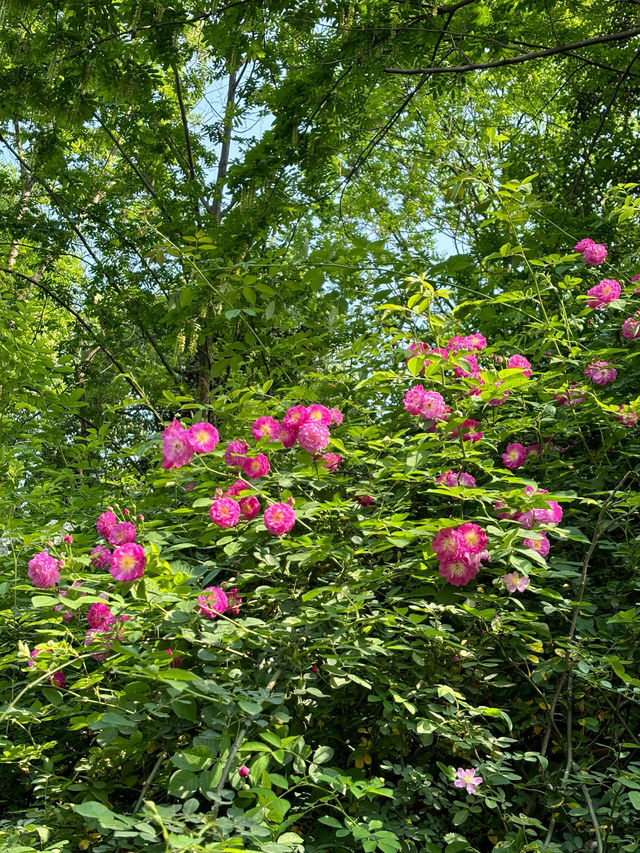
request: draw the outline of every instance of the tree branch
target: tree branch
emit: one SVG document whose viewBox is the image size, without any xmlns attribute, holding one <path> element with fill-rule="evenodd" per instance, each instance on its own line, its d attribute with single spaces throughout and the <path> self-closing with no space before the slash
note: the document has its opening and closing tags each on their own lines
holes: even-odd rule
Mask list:
<svg viewBox="0 0 640 853">
<path fill-rule="evenodd" d="M 385 73 L 404 75 L 427 75 L 448 73 L 453 74 L 463 74 L 472 71 L 481 70 L 518 64 L 553 55 L 564 54 L 585 47 L 618 41 L 626 41 L 640 34 L 640 26 L 625 31 L 607 34 L 593 38 L 519 55 L 498 60 L 454 66 L 434 66 L 418 68 L 384 68 Z"/>
</svg>

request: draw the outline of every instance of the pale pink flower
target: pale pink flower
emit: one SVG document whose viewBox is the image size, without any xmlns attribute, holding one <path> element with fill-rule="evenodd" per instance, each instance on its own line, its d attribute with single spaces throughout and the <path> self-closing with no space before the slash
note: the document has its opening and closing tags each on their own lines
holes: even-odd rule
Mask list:
<svg viewBox="0 0 640 853">
<path fill-rule="evenodd" d="M 586 247 L 582 252 L 585 263 L 594 266 L 601 264 L 607 258 L 607 250 L 604 244 L 593 243 L 593 244 Z"/>
<path fill-rule="evenodd" d="M 475 794 L 477 787 L 481 785 L 483 781 L 482 777 L 476 775 L 476 768 L 464 769 L 458 767 L 455 781 L 454 782 L 455 787 L 467 789 L 466 790 L 468 794 Z"/>
<path fill-rule="evenodd" d="M 608 304 L 618 299 L 621 293 L 621 287 L 618 281 L 611 279 L 603 279 L 596 285 L 591 288 L 587 291 L 587 305 L 593 309 L 602 309 Z"/>
<path fill-rule="evenodd" d="M 406 411 L 413 415 L 418 415 L 425 395 L 425 388 L 421 385 L 415 385 L 404 394 L 403 403 Z"/>
<path fill-rule="evenodd" d="M 328 469 L 331 472 L 335 472 L 339 466 L 342 458 L 339 454 L 333 453 L 325 453 L 322 457 L 321 467 Z"/>
<path fill-rule="evenodd" d="M 258 440 L 264 438 L 270 441 L 277 439 L 279 431 L 280 425 L 278 421 L 272 417 L 268 416 L 263 416 L 255 420 L 252 426 L 252 433 L 255 439 Z"/>
<path fill-rule="evenodd" d="M 251 520 L 257 515 L 260 509 L 260 504 L 258 498 L 255 496 L 247 496 L 239 499 L 239 506 L 243 517 L 247 520 Z"/>
<path fill-rule="evenodd" d="M 640 338 L 640 311 L 632 317 L 628 317 L 622 324 L 622 335 L 628 340 L 632 340 Z"/>
<path fill-rule="evenodd" d="M 269 460 L 266 455 L 261 453 L 253 457 L 246 457 L 243 462 L 242 467 L 245 474 L 251 479 L 258 479 L 268 474 L 270 470 L 270 465 Z"/>
<path fill-rule="evenodd" d="M 466 550 L 466 546 L 456 528 L 450 527 L 439 529 L 432 542 L 432 547 L 438 558 L 441 562 L 457 560 Z"/>
<path fill-rule="evenodd" d="M 631 427 L 636 425 L 638 421 L 638 413 L 634 411 L 628 406 L 619 405 L 618 410 L 619 414 L 615 416 L 617 420 L 627 427 Z"/>
<path fill-rule="evenodd" d="M 537 535 L 538 536 L 525 538 L 523 541 L 524 546 L 533 550 L 540 554 L 540 556 L 545 557 L 548 555 L 550 548 L 550 543 L 545 534 L 542 532 Z"/>
<path fill-rule="evenodd" d="M 527 452 L 525 447 L 520 443 L 517 442 L 507 445 L 506 451 L 501 455 L 505 466 L 510 469 L 516 469 L 522 466 L 527 457 Z"/>
<path fill-rule="evenodd" d="M 340 409 L 334 407 L 329 409 L 329 411 L 331 418 L 330 426 L 338 425 L 342 424 L 343 420 L 343 414 Z"/>
<path fill-rule="evenodd" d="M 298 432 L 298 442 L 302 448 L 312 454 L 319 453 L 325 449 L 329 443 L 330 439 L 330 435 L 328 427 L 317 421 L 310 420 L 301 426 Z"/>
<path fill-rule="evenodd" d="M 617 371 L 610 362 L 602 361 L 594 361 L 585 370 L 585 375 L 593 381 L 597 385 L 602 386 L 611 383 L 616 379 Z"/>
<path fill-rule="evenodd" d="M 249 449 L 249 445 L 245 442 L 241 440 L 232 440 L 225 449 L 224 458 L 227 465 L 231 467 L 241 467 L 246 454 Z"/>
<path fill-rule="evenodd" d="M 531 364 L 525 357 L 519 354 L 514 354 L 508 359 L 507 368 L 510 369 L 518 368 L 522 369 L 523 375 L 528 378 L 532 375 Z"/>
<path fill-rule="evenodd" d="M 450 583 L 455 586 L 464 586 L 476 576 L 480 567 L 480 562 L 476 555 L 464 555 L 452 561 L 440 562 L 439 567 L 439 574 Z"/>
<path fill-rule="evenodd" d="M 284 448 L 290 448 L 294 446 L 297 440 L 298 428 L 289 426 L 281 425 L 278 434 L 278 438 L 282 443 Z"/>
<path fill-rule="evenodd" d="M 589 247 L 594 245 L 595 241 L 589 238 L 583 238 L 575 245 L 574 250 L 575 252 L 582 253 Z"/>
<path fill-rule="evenodd" d="M 293 527 L 295 523 L 295 513 L 292 507 L 286 503 L 274 503 L 267 507 L 264 512 L 263 518 L 266 529 L 270 532 L 276 535 L 281 536 L 290 531 Z"/>
<path fill-rule="evenodd" d="M 215 426 L 206 422 L 194 424 L 188 430 L 190 443 L 195 452 L 200 453 L 207 453 L 213 451 L 219 442 L 219 433 Z"/>
<path fill-rule="evenodd" d="M 105 628 L 110 624 L 114 622 L 114 618 L 107 604 L 99 603 L 94 603 L 89 609 L 87 613 L 87 622 L 91 628 Z"/>
<path fill-rule="evenodd" d="M 504 584 L 509 592 L 513 593 L 517 591 L 522 592 L 526 590 L 530 583 L 530 579 L 525 576 L 521 576 L 516 572 L 511 572 L 513 573 L 505 574 L 501 579 L 502 583 Z"/>
<path fill-rule="evenodd" d="M 135 526 L 129 522 L 122 522 L 115 525 L 110 531 L 108 537 L 109 544 L 116 546 L 122 545 L 130 542 L 134 542 L 137 534 Z"/>
<path fill-rule="evenodd" d="M 474 523 L 469 522 L 461 524 L 457 529 L 457 535 L 462 542 L 466 554 L 479 554 L 485 551 L 488 541 L 488 537 L 485 531 L 478 525 Z"/>
<path fill-rule="evenodd" d="M 431 391 L 425 391 L 420 407 L 419 412 L 420 416 L 426 420 L 436 420 L 442 417 L 445 412 L 445 402 L 442 396 L 439 392 Z"/>
<path fill-rule="evenodd" d="M 35 587 L 42 588 L 53 588 L 60 579 L 59 567 L 60 563 L 57 559 L 51 557 L 47 551 L 38 552 L 29 562 L 28 567 L 28 575 Z"/>
<path fill-rule="evenodd" d="M 162 434 L 162 467 L 167 470 L 174 467 L 179 468 L 191 461 L 194 451 L 190 441 L 189 431 L 182 426 L 179 421 L 174 419 L 165 429 Z"/>
<path fill-rule="evenodd" d="M 144 553 L 144 549 L 139 544 L 129 542 L 115 549 L 112 556 L 110 571 L 113 577 L 117 580 L 126 582 L 138 579 L 143 576 L 146 564 L 146 557 Z"/>
<path fill-rule="evenodd" d="M 197 610 L 203 615 L 210 619 L 215 619 L 226 611 L 228 606 L 228 598 L 223 589 L 217 586 L 212 586 L 205 588 L 204 593 L 197 598 Z"/>
<path fill-rule="evenodd" d="M 240 517 L 241 511 L 238 502 L 229 497 L 223 497 L 212 502 L 209 512 L 211 521 L 219 527 L 224 528 L 234 527 L 237 523 Z"/>
<path fill-rule="evenodd" d="M 100 515 L 96 523 L 96 528 L 99 534 L 100 535 L 107 539 L 110 531 L 117 523 L 117 519 L 113 511 L 109 510 Z"/>
<path fill-rule="evenodd" d="M 289 409 L 283 419 L 282 424 L 285 427 L 297 429 L 299 427 L 308 420 L 309 416 L 306 406 L 301 405 L 297 405 L 290 408 Z"/>
<path fill-rule="evenodd" d="M 328 408 L 320 404 L 313 404 L 307 407 L 308 418 L 308 422 L 328 426 L 332 423 L 332 416 Z"/>
</svg>

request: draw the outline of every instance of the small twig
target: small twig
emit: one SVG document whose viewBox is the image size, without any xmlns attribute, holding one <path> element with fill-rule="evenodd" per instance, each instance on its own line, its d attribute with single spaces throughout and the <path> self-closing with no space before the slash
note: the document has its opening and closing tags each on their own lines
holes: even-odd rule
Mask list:
<svg viewBox="0 0 640 853">
<path fill-rule="evenodd" d="M 138 811 L 146 794 L 162 763 L 168 756 L 167 752 L 163 751 L 156 761 L 149 775 L 144 783 L 139 796 L 132 812 L 134 816 Z"/>
</svg>

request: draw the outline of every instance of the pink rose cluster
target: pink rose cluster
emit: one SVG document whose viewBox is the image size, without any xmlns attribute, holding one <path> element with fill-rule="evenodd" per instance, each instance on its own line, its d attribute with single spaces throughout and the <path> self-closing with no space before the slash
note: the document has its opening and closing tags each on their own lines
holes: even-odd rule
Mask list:
<svg viewBox="0 0 640 853">
<path fill-rule="evenodd" d="M 432 547 L 439 561 L 439 574 L 450 583 L 456 586 L 465 585 L 476 576 L 483 562 L 490 559 L 487 549 L 488 539 L 486 532 L 477 524 L 467 522 L 455 527 L 449 527 L 440 529 L 432 541 Z"/>
<path fill-rule="evenodd" d="M 188 428 L 183 427 L 179 421 L 174 419 L 165 429 L 162 434 L 162 467 L 166 469 L 178 468 L 190 463 L 194 453 L 208 453 L 215 449 L 219 441 L 219 435 L 216 427 L 206 422 L 194 424 Z"/>
<path fill-rule="evenodd" d="M 447 420 L 451 412 L 450 408 L 446 405 L 444 399 L 440 393 L 435 391 L 427 391 L 423 385 L 415 385 L 406 392 L 403 399 L 404 407 L 409 414 L 419 416 L 428 422 L 431 432 L 435 430 L 437 424 Z"/>
<path fill-rule="evenodd" d="M 456 354 L 459 352 L 471 353 L 483 350 L 487 345 L 486 339 L 479 331 L 465 336 L 456 335 L 450 338 L 445 347 L 430 347 L 427 343 L 421 342 L 415 342 L 409 345 L 408 349 L 411 354 L 406 360 L 408 364 L 410 358 L 427 354 L 437 355 L 446 360 L 450 354 Z M 433 362 L 426 358 L 423 363 L 422 372 L 424 372 L 424 368 Z"/>
<path fill-rule="evenodd" d="M 100 515 L 96 523 L 96 528 L 99 534 L 104 537 L 109 545 L 115 546 L 112 552 L 107 545 L 98 545 L 91 550 L 91 564 L 98 569 L 108 569 L 115 579 L 124 582 L 130 582 L 143 576 L 146 564 L 146 558 L 143 547 L 135 541 L 137 537 L 137 528 L 129 521 L 119 522 L 113 510 L 108 510 Z M 126 510 L 125 515 L 130 514 Z"/>
<path fill-rule="evenodd" d="M 517 521 L 525 530 L 532 531 L 532 535 L 524 538 L 522 545 L 535 551 L 542 557 L 546 557 L 550 549 L 550 544 L 545 531 L 538 528 L 543 527 L 550 527 L 557 524 L 562 520 L 563 514 L 561 506 L 555 501 L 544 501 L 545 507 L 511 513 L 505 511 L 505 507 L 502 501 L 498 501 L 494 508 L 499 518 Z M 544 489 L 535 489 L 528 485 L 523 491 L 526 498 L 549 493 Z M 527 579 L 525 586 L 529 583 Z"/>
<path fill-rule="evenodd" d="M 607 256 L 606 244 L 600 244 L 589 238 L 584 238 L 579 241 L 573 249 L 582 255 L 586 264 L 594 266 L 597 266 L 604 262 Z"/>
</svg>

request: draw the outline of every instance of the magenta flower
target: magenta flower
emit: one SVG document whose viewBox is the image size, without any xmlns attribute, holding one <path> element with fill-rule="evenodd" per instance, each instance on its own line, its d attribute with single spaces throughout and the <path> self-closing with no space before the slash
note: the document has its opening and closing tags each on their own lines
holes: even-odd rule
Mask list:
<svg viewBox="0 0 640 853">
<path fill-rule="evenodd" d="M 209 511 L 211 521 L 219 527 L 224 528 L 234 527 L 237 523 L 240 517 L 241 510 L 237 501 L 229 497 L 224 497 L 213 501 Z"/>
<path fill-rule="evenodd" d="M 523 541 L 525 547 L 535 550 L 540 556 L 545 557 L 548 555 L 550 548 L 550 543 L 544 532 L 540 532 L 537 536 L 525 538 Z"/>
<path fill-rule="evenodd" d="M 507 369 L 521 368 L 525 377 L 529 378 L 532 374 L 531 365 L 529 361 L 523 356 L 519 354 L 514 354 L 509 359 L 507 365 Z"/>
<path fill-rule="evenodd" d="M 322 457 L 321 467 L 328 469 L 331 472 L 335 472 L 339 466 L 342 458 L 339 454 L 333 453 L 325 453 Z"/>
<path fill-rule="evenodd" d="M 320 404 L 313 404 L 307 407 L 308 419 L 309 422 L 328 426 L 332 423 L 332 415 L 328 408 Z"/>
<path fill-rule="evenodd" d="M 627 427 L 631 427 L 636 425 L 638 421 L 638 413 L 634 411 L 628 406 L 619 405 L 618 410 L 619 414 L 615 416 L 617 420 Z"/>
<path fill-rule="evenodd" d="M 94 603 L 89 609 L 87 615 L 87 622 L 91 628 L 107 628 L 107 626 L 115 621 L 110 609 L 107 604 L 99 603 Z"/>
<path fill-rule="evenodd" d="M 439 574 L 450 583 L 455 586 L 461 586 L 465 585 L 473 579 L 477 575 L 480 565 L 480 561 L 472 555 L 464 555 L 455 560 L 451 561 L 440 562 L 439 567 Z"/>
<path fill-rule="evenodd" d="M 283 419 L 282 424 L 285 427 L 297 429 L 299 427 L 309 419 L 309 415 L 306 407 L 302 405 L 297 405 L 290 408 L 289 409 Z"/>
<path fill-rule="evenodd" d="M 618 281 L 611 279 L 603 279 L 596 285 L 591 288 L 587 291 L 587 305 L 593 309 L 602 309 L 608 304 L 618 299 L 621 293 L 621 287 Z"/>
<path fill-rule="evenodd" d="M 466 377 L 467 378 L 477 378 L 479 375 L 479 366 L 476 357 L 470 354 L 461 358 L 462 364 L 464 366 L 456 366 L 454 369 L 454 375 L 458 378 Z"/>
<path fill-rule="evenodd" d="M 589 238 L 583 238 L 575 245 L 574 250 L 575 252 L 582 253 L 589 247 L 594 245 L 595 241 Z"/>
<path fill-rule="evenodd" d="M 607 250 L 605 244 L 593 243 L 590 245 L 586 246 L 582 253 L 584 261 L 589 265 L 596 266 L 604 262 L 607 256 Z"/>
<path fill-rule="evenodd" d="M 403 403 L 406 411 L 413 415 L 418 415 L 425 395 L 425 388 L 421 385 L 415 385 L 404 394 Z"/>
<path fill-rule="evenodd" d="M 343 420 L 343 415 L 340 409 L 334 407 L 329 409 L 329 412 L 331 416 L 330 426 L 336 426 L 342 424 Z"/>
<path fill-rule="evenodd" d="M 483 437 L 483 432 L 474 430 L 479 425 L 478 421 L 471 419 L 466 419 L 459 428 L 453 429 L 450 434 L 450 438 L 457 438 L 460 434 L 463 441 L 468 441 L 475 442 Z"/>
<path fill-rule="evenodd" d="M 330 435 L 328 427 L 316 421 L 309 420 L 301 426 L 298 432 L 298 442 L 302 448 L 312 454 L 319 453 L 325 449 L 329 443 L 330 439 Z"/>
<path fill-rule="evenodd" d="M 475 794 L 477 787 L 481 785 L 483 781 L 482 777 L 476 775 L 476 768 L 464 769 L 458 767 L 455 781 L 454 782 L 455 787 L 467 789 L 466 790 L 468 794 Z"/>
<path fill-rule="evenodd" d="M 230 442 L 225 450 L 224 457 L 226 464 L 231 467 L 238 467 L 242 466 L 243 461 L 250 446 L 245 442 L 241 440 L 234 440 Z"/>
<path fill-rule="evenodd" d="M 243 480 L 238 478 L 222 495 L 222 497 L 234 497 L 239 495 L 244 491 L 251 490 L 251 485 Z"/>
<path fill-rule="evenodd" d="M 530 579 L 525 576 L 521 576 L 516 572 L 506 574 L 500 579 L 510 593 L 519 592 L 524 592 L 530 584 Z"/>
<path fill-rule="evenodd" d="M 277 439 L 279 431 L 280 425 L 278 421 L 272 417 L 268 416 L 263 416 L 255 420 L 252 426 L 252 433 L 255 439 L 258 440 L 264 438 L 270 441 Z"/>
<path fill-rule="evenodd" d="M 117 519 L 114 513 L 110 509 L 100 515 L 96 523 L 96 528 L 99 534 L 100 535 L 107 539 L 110 531 L 117 523 Z"/>
<path fill-rule="evenodd" d="M 526 446 L 526 455 L 528 459 L 531 456 L 540 456 L 541 449 L 539 444 L 533 444 Z"/>
<path fill-rule="evenodd" d="M 108 540 L 111 545 L 116 546 L 122 545 L 130 542 L 134 542 L 137 534 L 135 526 L 129 522 L 122 522 L 115 525 L 110 531 L 108 536 Z"/>
<path fill-rule="evenodd" d="M 203 615 L 210 619 L 215 619 L 226 611 L 228 606 L 228 599 L 226 594 L 223 589 L 217 586 L 206 587 L 203 594 L 197 597 L 197 610 Z"/>
<path fill-rule="evenodd" d="M 246 457 L 243 462 L 242 467 L 245 474 L 251 479 L 258 479 L 268 474 L 270 470 L 270 465 L 269 460 L 266 455 L 261 453 L 254 457 Z"/>
<path fill-rule="evenodd" d="M 467 522 L 459 526 L 456 531 L 458 536 L 461 540 L 464 548 L 467 554 L 478 554 L 485 551 L 488 541 L 488 537 L 485 531 L 478 525 L 474 523 Z"/>
<path fill-rule="evenodd" d="M 475 487 L 476 483 L 475 478 L 471 475 L 465 472 L 457 473 L 451 470 L 443 473 L 436 478 L 436 483 L 442 484 L 448 487 L 455 487 L 459 486 L 470 487 Z"/>
<path fill-rule="evenodd" d="M 168 470 L 174 467 L 179 468 L 191 461 L 194 451 L 190 441 L 189 431 L 184 428 L 175 418 L 165 429 L 162 434 L 162 467 Z"/>
<path fill-rule="evenodd" d="M 297 440 L 298 428 L 281 425 L 278 434 L 278 438 L 282 443 L 284 448 L 288 449 L 294 446 Z"/>
<path fill-rule="evenodd" d="M 66 677 L 64 673 L 60 672 L 54 672 L 48 682 L 59 689 L 64 689 L 66 686 Z"/>
<path fill-rule="evenodd" d="M 460 556 L 464 554 L 466 547 L 456 528 L 450 527 L 439 529 L 432 542 L 432 547 L 438 558 L 442 562 L 457 560 Z"/>
<path fill-rule="evenodd" d="M 632 317 L 629 317 L 623 322 L 622 331 L 623 336 L 628 340 L 633 340 L 640 337 L 640 311 Z"/>
<path fill-rule="evenodd" d="M 74 540 L 73 541 L 73 536 L 69 534 L 68 534 L 64 536 L 63 542 L 66 544 L 72 544 Z"/>
<path fill-rule="evenodd" d="M 442 417 L 445 412 L 445 401 L 440 393 L 433 391 L 425 391 L 420 407 L 419 412 L 420 416 L 426 420 L 436 420 Z"/>
<path fill-rule="evenodd" d="M 243 599 L 238 594 L 238 590 L 234 587 L 227 592 L 228 604 L 226 612 L 232 615 L 239 615 Z"/>
<path fill-rule="evenodd" d="M 526 448 L 521 444 L 517 442 L 507 445 L 506 451 L 501 455 L 505 466 L 510 469 L 516 469 L 522 466 L 527 457 L 527 453 Z"/>
<path fill-rule="evenodd" d="M 56 583 L 60 580 L 59 566 L 60 564 L 58 560 L 50 556 L 46 550 L 38 553 L 29 561 L 28 568 L 28 575 L 35 587 L 42 588 L 50 588 L 55 587 Z"/>
<path fill-rule="evenodd" d="M 247 520 L 252 520 L 258 513 L 260 509 L 260 504 L 258 498 L 255 496 L 246 496 L 239 499 L 239 506 L 243 517 Z"/>
<path fill-rule="evenodd" d="M 188 433 L 189 441 L 194 451 L 198 453 L 207 453 L 213 451 L 219 442 L 219 433 L 215 426 L 206 422 L 194 424 L 189 428 Z"/>
<path fill-rule="evenodd" d="M 98 569 L 107 569 L 111 563 L 112 552 L 106 546 L 100 545 L 93 548 L 91 552 L 91 564 Z"/>
<path fill-rule="evenodd" d="M 110 572 L 115 579 L 120 581 L 127 582 L 137 579 L 143 576 L 146 564 L 146 558 L 143 547 L 136 543 L 129 542 L 115 549 L 112 556 Z"/>
<path fill-rule="evenodd" d="M 355 494 L 357 495 L 353 495 L 353 500 L 362 506 L 369 506 L 373 500 L 372 496 L 368 495 L 361 495 Z"/>
<path fill-rule="evenodd" d="M 293 527 L 295 523 L 295 513 L 292 507 L 286 503 L 274 503 L 267 507 L 264 512 L 263 518 L 266 529 L 277 536 L 281 536 L 290 531 Z"/>
<path fill-rule="evenodd" d="M 249 777 L 250 773 L 250 772 L 249 768 L 245 765 L 243 765 L 238 769 L 238 773 L 241 778 L 245 778 Z"/>
<path fill-rule="evenodd" d="M 610 362 L 602 361 L 594 361 L 585 370 L 585 375 L 593 381 L 597 385 L 602 386 L 611 383 L 616 379 L 617 371 Z"/>
</svg>

